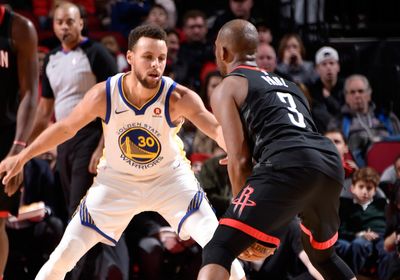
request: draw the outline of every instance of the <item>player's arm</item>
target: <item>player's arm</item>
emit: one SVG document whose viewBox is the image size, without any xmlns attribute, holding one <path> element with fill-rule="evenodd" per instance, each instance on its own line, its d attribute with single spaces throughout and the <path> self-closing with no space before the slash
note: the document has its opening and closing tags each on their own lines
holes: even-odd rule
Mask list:
<svg viewBox="0 0 400 280">
<path fill-rule="evenodd" d="M 23 143 L 26 143 L 30 135 L 36 109 L 36 102 L 38 94 L 38 65 L 37 46 L 38 42 L 37 35 L 35 28 L 31 22 L 17 14 L 16 13 L 12 28 L 12 44 L 16 51 L 17 55 L 17 60 L 19 87 L 21 100 L 17 114 L 17 124 L 14 144 L 8 154 L 11 155 L 18 153 L 23 147 Z"/>
<path fill-rule="evenodd" d="M 239 112 L 240 106 L 247 94 L 247 79 L 240 77 L 226 77 L 217 87 L 211 97 L 211 106 L 216 117 L 222 128 L 227 149 L 228 159 L 228 171 L 232 187 L 233 196 L 236 196 L 244 186 L 246 179 L 250 174 L 252 169 L 252 158 L 248 148 L 248 145 Z"/>
<path fill-rule="evenodd" d="M 75 107 L 68 117 L 50 126 L 39 135 L 29 146 L 16 156 L 8 158 L 0 163 L 0 175 L 6 173 L 3 179 L 3 184 L 7 185 L 8 181 L 20 171 L 21 171 L 24 164 L 32 158 L 55 147 L 60 144 L 73 137 L 77 132 L 79 130 L 97 117 L 105 119 L 106 105 L 105 82 L 93 86 L 80 102 Z"/>
<path fill-rule="evenodd" d="M 219 146 L 225 150 L 226 150 L 225 143 L 223 138 L 222 131 L 221 127 L 212 113 L 207 110 L 198 94 L 191 90 L 178 84 L 175 90 L 171 97 L 170 104 L 170 112 L 172 121 L 177 121 L 182 117 L 190 121 L 205 134 L 216 141 Z"/>
</svg>

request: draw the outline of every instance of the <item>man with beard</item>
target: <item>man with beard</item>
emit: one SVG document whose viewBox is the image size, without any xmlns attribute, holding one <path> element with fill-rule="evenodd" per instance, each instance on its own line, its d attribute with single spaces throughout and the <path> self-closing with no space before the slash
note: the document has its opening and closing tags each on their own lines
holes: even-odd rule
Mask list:
<svg viewBox="0 0 400 280">
<path fill-rule="evenodd" d="M 7 173 L 3 180 L 5 184 L 18 172 L 29 159 L 62 143 L 69 139 L 81 128 L 96 118 L 102 118 L 105 144 L 104 154 L 97 168 L 97 175 L 85 198 L 81 202 L 78 213 L 71 220 L 60 243 L 40 271 L 36 279 L 63 279 L 65 275 L 90 248 L 99 242 L 115 245 L 131 219 L 137 214 L 144 211 L 158 211 L 178 233 L 182 240 L 190 236 L 203 247 L 211 239 L 218 222 L 197 181 L 182 148 L 182 143 L 176 134 L 186 118 L 225 149 L 225 146 L 220 127 L 213 115 L 207 110 L 198 95 L 187 88 L 175 83 L 172 79 L 162 76 L 166 63 L 167 55 L 166 34 L 159 26 L 143 25 L 132 30 L 128 39 L 127 61 L 131 66 L 131 72 L 118 74 L 91 88 L 80 102 L 66 118 L 48 128 L 19 156 L 10 158 L 0 164 L 0 173 Z M 238 279 L 244 278 L 244 272 L 239 263 L 234 261 L 231 278 Z"/>
</svg>

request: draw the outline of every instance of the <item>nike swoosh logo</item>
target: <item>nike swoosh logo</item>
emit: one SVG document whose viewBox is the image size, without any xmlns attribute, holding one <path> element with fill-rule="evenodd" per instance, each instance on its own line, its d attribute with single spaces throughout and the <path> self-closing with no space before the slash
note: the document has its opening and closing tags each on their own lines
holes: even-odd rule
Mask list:
<svg viewBox="0 0 400 280">
<path fill-rule="evenodd" d="M 116 111 L 118 110 L 116 108 L 115 110 L 115 114 L 119 114 L 129 111 L 129 110 Z"/>
</svg>

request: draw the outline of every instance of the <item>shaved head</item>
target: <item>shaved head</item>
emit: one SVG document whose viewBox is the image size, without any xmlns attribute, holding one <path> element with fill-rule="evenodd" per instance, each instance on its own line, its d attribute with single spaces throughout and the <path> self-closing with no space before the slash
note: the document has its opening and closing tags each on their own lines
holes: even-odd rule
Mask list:
<svg viewBox="0 0 400 280">
<path fill-rule="evenodd" d="M 215 43 L 216 47 L 216 51 L 215 52 L 217 64 L 220 71 L 223 75 L 227 74 L 230 71 L 227 69 L 236 64 L 249 64 L 247 63 L 255 64 L 256 53 L 258 42 L 258 32 L 254 25 L 245 20 L 236 19 L 231 21 L 230 21 L 223 25 L 219 32 Z"/>
<path fill-rule="evenodd" d="M 247 21 L 239 19 L 235 19 L 226 23 L 221 29 L 218 34 L 218 38 L 223 46 L 228 47 L 233 52 L 239 55 L 254 55 L 257 49 L 258 41 L 258 33 L 256 28 L 254 25 Z"/>
</svg>

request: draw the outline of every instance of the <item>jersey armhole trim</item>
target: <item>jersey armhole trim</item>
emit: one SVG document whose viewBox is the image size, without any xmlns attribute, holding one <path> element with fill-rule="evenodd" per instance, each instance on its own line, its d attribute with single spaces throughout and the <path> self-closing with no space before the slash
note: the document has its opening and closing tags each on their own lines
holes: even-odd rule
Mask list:
<svg viewBox="0 0 400 280">
<path fill-rule="evenodd" d="M 173 83 L 168 90 L 167 95 L 166 93 L 165 106 L 165 114 L 166 120 L 168 124 L 168 125 L 172 128 L 177 126 L 173 124 L 170 117 L 169 108 L 170 97 L 173 91 L 176 87 L 176 82 L 173 82 Z"/>
<path fill-rule="evenodd" d="M 111 89 L 110 87 L 111 77 L 109 77 L 106 82 L 106 110 L 105 123 L 108 124 L 110 118 L 111 110 Z"/>
</svg>

